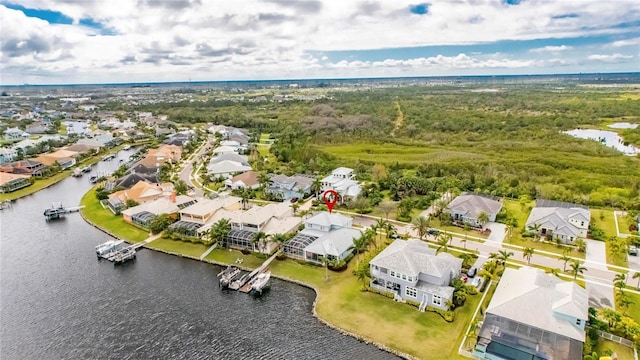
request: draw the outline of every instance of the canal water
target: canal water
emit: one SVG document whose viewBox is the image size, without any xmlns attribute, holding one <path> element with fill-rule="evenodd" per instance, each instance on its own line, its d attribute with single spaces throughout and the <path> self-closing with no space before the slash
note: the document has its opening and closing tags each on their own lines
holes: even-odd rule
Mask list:
<svg viewBox="0 0 640 360">
<path fill-rule="evenodd" d="M 115 268 L 110 262 L 96 260 L 94 246 L 110 239 L 107 235 L 85 223 L 77 212 L 57 221 L 46 222 L 42 213 L 53 202 L 61 202 L 66 206 L 75 206 L 91 185 L 86 174 L 79 178 L 69 178 L 49 188 L 14 202 L 13 208 L 0 211 L 0 359 L 252 359 L 390 359 L 394 356 L 332 330 L 318 322 L 310 312 L 315 293 L 306 288 L 273 278 L 270 293 L 258 299 L 240 293 L 219 291 L 216 276 L 221 267 L 142 249 L 136 260 Z M 117 160 L 97 164 L 92 171 L 112 171 L 119 165 Z M 124 157 L 131 153 L 122 151 L 119 156 Z"/>
</svg>

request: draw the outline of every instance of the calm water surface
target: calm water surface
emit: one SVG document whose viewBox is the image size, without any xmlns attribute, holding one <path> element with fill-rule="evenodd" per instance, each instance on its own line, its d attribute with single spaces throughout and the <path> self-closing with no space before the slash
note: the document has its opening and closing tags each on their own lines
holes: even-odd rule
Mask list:
<svg viewBox="0 0 640 360">
<path fill-rule="evenodd" d="M 395 357 L 376 348 L 340 334 L 319 323 L 310 313 L 314 295 L 309 289 L 274 279 L 269 293 L 259 299 L 235 292 L 225 293 L 218 290 L 216 276 L 221 267 L 145 250 L 140 251 L 136 261 L 117 267 L 108 262 L 96 260 L 94 245 L 110 240 L 108 236 L 85 223 L 78 214 L 69 214 L 64 219 L 47 223 L 41 212 L 53 202 L 61 201 L 68 206 L 75 206 L 90 185 L 86 174 L 83 178 L 69 178 L 50 188 L 14 202 L 14 207 L 0 212 L 0 359 L 7 359 L 249 359 L 391 359 Z M 94 169 L 110 171 L 117 167 L 117 161 L 99 163 Z M 121 157 L 130 152 L 120 152 Z"/>
</svg>

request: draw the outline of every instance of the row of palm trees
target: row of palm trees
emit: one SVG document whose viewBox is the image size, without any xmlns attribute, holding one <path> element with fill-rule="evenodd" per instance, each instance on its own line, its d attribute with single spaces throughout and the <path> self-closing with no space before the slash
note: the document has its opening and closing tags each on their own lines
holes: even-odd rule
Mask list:
<svg viewBox="0 0 640 360">
<path fill-rule="evenodd" d="M 264 252 L 269 241 L 279 244 L 280 249 L 290 238 L 285 234 L 275 234 L 269 235 L 262 231 L 259 231 L 254 233 L 250 241 L 254 249 Z M 225 245 L 225 240 L 231 229 L 231 225 L 228 219 L 221 219 L 210 228 L 207 237 L 213 242 Z"/>
</svg>

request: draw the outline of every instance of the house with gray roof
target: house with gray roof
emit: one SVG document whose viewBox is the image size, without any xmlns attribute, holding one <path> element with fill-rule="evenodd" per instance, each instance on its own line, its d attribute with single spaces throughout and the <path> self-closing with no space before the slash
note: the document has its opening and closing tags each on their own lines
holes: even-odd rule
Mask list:
<svg viewBox="0 0 640 360">
<path fill-rule="evenodd" d="M 360 231 L 352 228 L 352 218 L 336 213 L 321 212 L 310 218 L 305 221 L 305 228 L 285 244 L 283 252 L 289 257 L 319 264 L 323 264 L 325 257 L 331 261 L 336 260 L 345 260 L 353 251 L 353 240 L 361 236 Z"/>
<path fill-rule="evenodd" d="M 270 177 L 270 183 L 265 187 L 265 192 L 270 194 L 274 197 L 283 200 L 288 200 L 294 198 L 303 198 L 311 193 L 311 186 L 314 180 L 312 177 L 301 175 L 288 176 L 279 174 L 275 175 L 271 174 Z"/>
<path fill-rule="evenodd" d="M 589 209 L 583 206 L 575 204 L 543 200 L 536 201 L 536 207 L 532 209 L 531 213 L 526 223 L 526 229 L 534 231 L 542 237 L 547 237 L 553 239 L 557 239 L 566 244 L 571 244 L 579 238 L 586 238 L 591 217 Z"/>
<path fill-rule="evenodd" d="M 473 355 L 488 359 L 523 359 L 582 360 L 582 347 L 585 340 L 585 325 L 588 318 L 588 296 L 587 291 L 575 283 L 563 281 L 539 269 L 524 266 L 519 269 L 506 268 L 485 313 Z"/>
<path fill-rule="evenodd" d="M 444 252 L 437 254 L 434 249 L 429 248 L 428 244 L 417 239 L 403 240 L 397 239 L 369 262 L 371 278 L 370 286 L 384 292 L 392 293 L 397 301 L 411 300 L 420 303 L 419 311 L 424 311 L 429 306 L 447 311 L 447 303 L 453 299 L 454 288 L 450 286 L 453 280 L 460 275 L 463 260 Z"/>
<path fill-rule="evenodd" d="M 485 213 L 488 215 L 490 222 L 494 222 L 498 214 L 502 208 L 502 202 L 496 197 L 489 196 L 470 193 L 465 192 L 458 196 L 446 206 L 446 207 L 443 211 L 450 214 L 452 221 L 459 223 L 466 223 L 473 227 L 482 227 L 484 224 L 478 220 L 480 214 Z"/>
<path fill-rule="evenodd" d="M 29 138 L 29 134 L 16 127 L 12 128 L 9 128 L 4 131 L 4 139 L 7 140 L 21 140 L 27 138 Z"/>
</svg>

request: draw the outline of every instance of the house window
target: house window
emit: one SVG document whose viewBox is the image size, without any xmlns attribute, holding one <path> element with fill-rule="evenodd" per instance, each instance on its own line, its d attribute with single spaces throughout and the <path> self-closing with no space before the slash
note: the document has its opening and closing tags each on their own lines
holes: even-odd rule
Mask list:
<svg viewBox="0 0 640 360">
<path fill-rule="evenodd" d="M 576 324 L 577 326 L 581 326 L 581 319 L 576 319 Z"/>
<path fill-rule="evenodd" d="M 413 277 L 412 276 L 408 276 L 407 280 L 410 282 L 414 281 L 413 280 Z"/>
<path fill-rule="evenodd" d="M 584 226 L 584 221 L 581 221 L 581 226 Z"/>
<path fill-rule="evenodd" d="M 406 275 L 403 274 L 402 276 L 402 280 L 405 280 L 406 282 L 407 278 Z"/>
<path fill-rule="evenodd" d="M 405 290 L 405 294 L 408 296 L 415 298 L 417 297 L 417 290 L 414 288 L 410 287 L 406 287 Z"/>
<path fill-rule="evenodd" d="M 395 277 L 395 273 L 392 269 L 390 272 L 390 276 Z"/>
<path fill-rule="evenodd" d="M 442 304 L 442 300 L 441 296 L 435 295 L 433 295 L 432 298 L 432 302 L 434 305 L 438 305 L 441 306 Z"/>
</svg>

